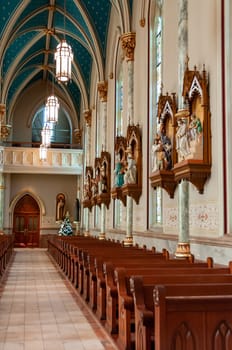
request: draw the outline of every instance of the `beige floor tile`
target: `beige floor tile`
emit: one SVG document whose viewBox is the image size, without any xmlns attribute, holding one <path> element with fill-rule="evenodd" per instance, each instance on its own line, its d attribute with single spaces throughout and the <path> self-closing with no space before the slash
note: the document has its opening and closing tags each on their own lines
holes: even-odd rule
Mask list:
<svg viewBox="0 0 232 350">
<path fill-rule="evenodd" d="M 91 313 L 86 305 L 66 279 L 57 269 L 51 261 L 45 249 L 16 249 L 13 262 L 0 283 L 0 350 L 114 350 L 118 349 L 111 339 L 103 329 L 99 332 L 100 325 Z"/>
</svg>

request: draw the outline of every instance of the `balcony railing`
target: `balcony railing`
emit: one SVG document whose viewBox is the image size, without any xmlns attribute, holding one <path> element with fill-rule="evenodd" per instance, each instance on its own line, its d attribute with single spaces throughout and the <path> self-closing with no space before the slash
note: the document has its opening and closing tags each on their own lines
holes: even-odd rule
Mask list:
<svg viewBox="0 0 232 350">
<path fill-rule="evenodd" d="M 3 144 L 3 146 L 8 147 L 37 147 L 39 148 L 41 143 L 39 142 L 27 142 L 9 141 L 4 141 Z M 71 149 L 82 149 L 81 145 L 80 144 L 76 144 L 62 143 L 52 142 L 50 147 L 52 148 Z"/>
<path fill-rule="evenodd" d="M 12 142 L 12 146 L 0 146 L 0 171 L 6 173 L 29 173 L 70 174 L 81 175 L 83 170 L 83 149 L 73 148 L 73 145 L 64 145 L 60 148 L 48 148 L 47 155 L 47 159 L 42 161 L 40 159 L 40 153 L 39 144 L 27 143 L 20 143 L 20 146 L 15 146 L 16 142 Z"/>
</svg>

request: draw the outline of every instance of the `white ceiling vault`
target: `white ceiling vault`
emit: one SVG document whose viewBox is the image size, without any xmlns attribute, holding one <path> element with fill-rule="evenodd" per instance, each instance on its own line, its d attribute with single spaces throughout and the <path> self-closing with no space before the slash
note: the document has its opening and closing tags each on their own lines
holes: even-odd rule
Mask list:
<svg viewBox="0 0 232 350">
<path fill-rule="evenodd" d="M 130 22 L 133 0 L 15 0 L 0 0 L 0 102 L 6 105 L 6 112 L 7 118 L 11 118 L 10 114 L 21 95 L 39 81 L 54 81 L 55 68 L 54 57 L 55 48 L 64 36 L 73 49 L 74 59 L 72 70 L 72 82 L 64 86 L 57 87 L 66 93 L 67 99 L 76 111 L 76 115 L 80 116 L 80 107 L 89 108 L 89 101 L 92 67 L 97 72 L 99 81 L 105 80 L 105 67 L 107 36 L 111 11 L 113 7 L 119 17 L 122 33 L 130 31 Z"/>
</svg>

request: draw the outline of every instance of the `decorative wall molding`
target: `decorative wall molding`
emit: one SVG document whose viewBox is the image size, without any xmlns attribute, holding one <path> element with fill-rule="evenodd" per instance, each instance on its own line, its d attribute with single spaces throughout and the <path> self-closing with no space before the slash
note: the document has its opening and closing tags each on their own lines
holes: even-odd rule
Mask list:
<svg viewBox="0 0 232 350">
<path fill-rule="evenodd" d="M 172 227 L 172 228 L 176 227 L 177 229 L 178 225 L 178 208 L 166 208 L 164 214 L 163 222 L 164 220 L 164 226 L 168 227 Z"/>
<path fill-rule="evenodd" d="M 194 232 L 198 230 L 205 231 L 218 232 L 219 228 L 219 209 L 217 205 L 213 203 L 208 203 L 210 204 L 205 204 L 191 205 L 189 211 L 189 224 L 191 232 Z M 175 227 L 178 228 L 178 208 L 166 208 L 164 214 L 164 227 L 174 229 Z"/>
<path fill-rule="evenodd" d="M 219 210 L 216 204 L 212 204 L 208 203 L 210 204 L 199 205 L 201 204 L 196 205 L 192 205 L 190 208 L 190 227 L 193 229 L 202 229 L 210 231 L 214 231 L 219 229 Z"/>
</svg>

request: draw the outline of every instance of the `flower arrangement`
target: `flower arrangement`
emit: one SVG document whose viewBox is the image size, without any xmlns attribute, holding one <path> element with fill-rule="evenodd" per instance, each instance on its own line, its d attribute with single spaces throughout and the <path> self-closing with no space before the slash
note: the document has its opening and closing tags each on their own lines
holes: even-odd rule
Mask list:
<svg viewBox="0 0 232 350">
<path fill-rule="evenodd" d="M 68 215 L 66 213 L 66 215 L 62 223 L 61 224 L 60 228 L 58 233 L 59 235 L 68 236 L 72 235 L 73 232 L 71 223 Z"/>
</svg>

